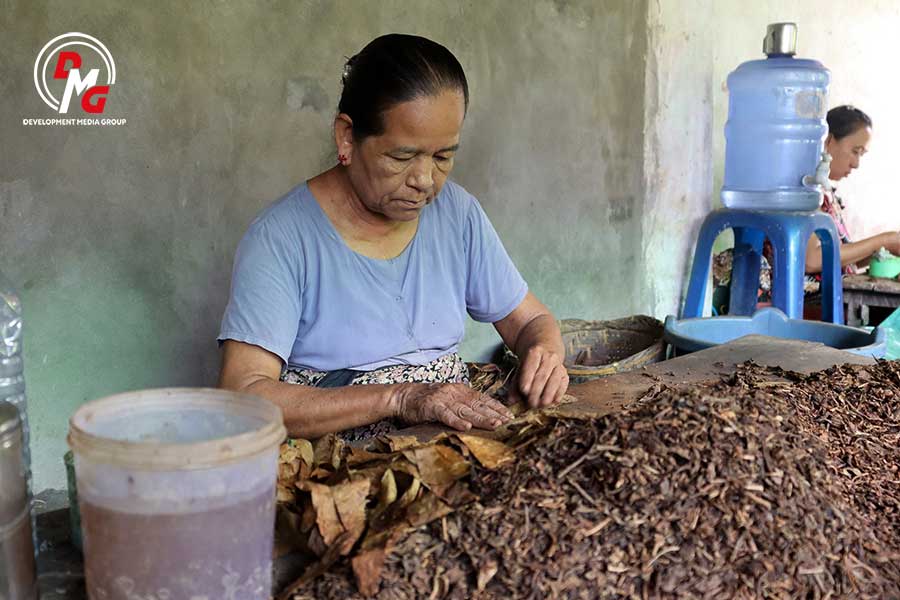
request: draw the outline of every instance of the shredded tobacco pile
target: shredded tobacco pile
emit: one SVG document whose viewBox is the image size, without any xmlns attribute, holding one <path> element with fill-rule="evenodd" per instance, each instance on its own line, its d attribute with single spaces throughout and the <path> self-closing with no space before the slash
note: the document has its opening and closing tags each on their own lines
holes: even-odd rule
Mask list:
<svg viewBox="0 0 900 600">
<path fill-rule="evenodd" d="M 451 435 L 419 448 L 410 439 L 390 438 L 381 450 L 334 450 L 329 468 L 307 452 L 294 493 L 284 476 L 280 490 L 282 514 L 295 515 L 294 535 L 320 559 L 283 598 L 508 598 L 900 598 L 900 370 L 897 363 L 883 362 L 870 367 L 842 366 L 809 376 L 745 364 L 729 380 L 682 390 L 655 385 L 655 391 L 616 415 L 579 419 L 533 414 L 506 428 L 503 442 Z"/>
</svg>

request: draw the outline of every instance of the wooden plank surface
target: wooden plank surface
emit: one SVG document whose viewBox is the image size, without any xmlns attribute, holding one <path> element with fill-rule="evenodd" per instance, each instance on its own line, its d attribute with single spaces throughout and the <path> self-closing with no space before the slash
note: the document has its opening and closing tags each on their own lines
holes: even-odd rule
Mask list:
<svg viewBox="0 0 900 600">
<path fill-rule="evenodd" d="M 894 279 L 874 278 L 864 274 L 847 276 L 842 279 L 844 301 L 847 303 L 846 321 L 848 325 L 857 326 L 868 324 L 869 307 L 895 308 L 900 307 L 900 282 Z"/>
<path fill-rule="evenodd" d="M 843 295 L 845 303 L 855 305 L 894 308 L 900 306 L 900 294 L 888 294 L 883 292 L 862 290 L 845 290 Z"/>
<path fill-rule="evenodd" d="M 842 286 L 845 291 L 871 291 L 900 296 L 900 282 L 896 279 L 877 278 L 864 274 L 858 274 L 856 275 L 849 275 L 842 278 Z"/>
</svg>

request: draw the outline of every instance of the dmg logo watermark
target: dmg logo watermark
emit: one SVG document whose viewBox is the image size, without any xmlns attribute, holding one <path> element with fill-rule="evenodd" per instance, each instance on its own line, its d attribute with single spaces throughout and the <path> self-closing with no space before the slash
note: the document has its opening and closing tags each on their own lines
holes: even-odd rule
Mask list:
<svg viewBox="0 0 900 600">
<path fill-rule="evenodd" d="M 53 38 L 42 48 L 34 63 L 34 83 L 38 94 L 45 104 L 61 115 L 69 114 L 71 108 L 80 105 L 80 110 L 89 115 L 98 115 L 104 112 L 110 89 L 116 82 L 116 67 L 113 57 L 105 45 L 93 36 L 77 32 L 69 32 Z M 126 119 L 118 119 L 85 117 L 79 118 L 23 119 L 23 125 L 125 125 Z"/>
</svg>

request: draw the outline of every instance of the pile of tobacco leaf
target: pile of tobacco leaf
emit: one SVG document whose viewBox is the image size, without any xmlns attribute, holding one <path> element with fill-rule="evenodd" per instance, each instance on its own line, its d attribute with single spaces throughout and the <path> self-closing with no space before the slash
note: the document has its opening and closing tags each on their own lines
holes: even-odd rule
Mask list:
<svg viewBox="0 0 900 600">
<path fill-rule="evenodd" d="M 681 389 L 655 385 L 652 393 L 618 413 L 601 417 L 570 418 L 549 412 L 524 415 L 490 440 L 469 434 L 446 435 L 424 446 L 409 438 L 386 438 L 364 449 L 341 447 L 332 437 L 314 445 L 299 440 L 283 450 L 279 497 L 279 536 L 289 532 L 291 548 L 308 550 L 318 560 L 281 598 L 580 598 L 900 598 L 900 363 L 882 362 L 871 366 L 840 366 L 810 376 L 744 364 L 728 380 Z"/>
</svg>

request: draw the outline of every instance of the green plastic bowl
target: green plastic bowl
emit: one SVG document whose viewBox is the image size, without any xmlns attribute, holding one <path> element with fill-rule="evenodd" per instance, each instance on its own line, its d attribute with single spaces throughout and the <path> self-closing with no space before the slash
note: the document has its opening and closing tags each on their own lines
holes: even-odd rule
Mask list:
<svg viewBox="0 0 900 600">
<path fill-rule="evenodd" d="M 869 265 L 869 275 L 873 277 L 884 278 L 896 278 L 900 273 L 900 257 L 892 257 L 885 260 L 872 260 Z"/>
</svg>

